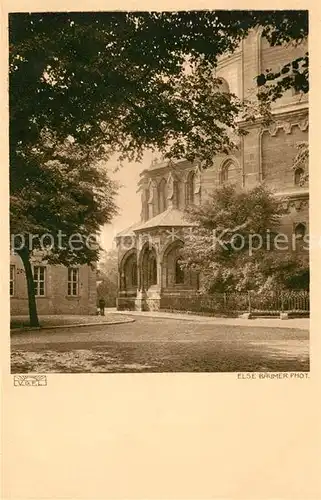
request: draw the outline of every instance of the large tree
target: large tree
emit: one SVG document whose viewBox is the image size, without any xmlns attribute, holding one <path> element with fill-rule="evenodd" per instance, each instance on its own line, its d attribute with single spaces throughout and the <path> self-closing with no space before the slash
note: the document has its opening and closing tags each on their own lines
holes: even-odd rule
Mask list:
<svg viewBox="0 0 321 500">
<path fill-rule="evenodd" d="M 242 133 L 234 118 L 245 110 L 237 97 L 220 91 L 220 81 L 213 76 L 219 57 L 234 50 L 251 29 L 260 28 L 272 45 L 302 42 L 308 35 L 308 11 L 188 11 L 179 12 L 19 13 L 9 15 L 10 180 L 11 208 L 11 233 L 42 233 L 50 231 L 54 234 L 66 225 L 69 232 L 87 232 L 90 228 L 97 232 L 100 225 L 110 220 L 114 212 L 111 186 L 109 180 L 92 167 L 100 160 L 105 160 L 116 153 L 120 159 L 140 160 L 145 148 L 156 149 L 169 158 L 200 159 L 204 166 L 210 165 L 216 153 L 229 150 L 236 145 L 232 131 Z M 288 86 L 293 85 L 306 93 L 308 88 L 308 56 L 302 61 L 295 61 L 290 72 L 286 69 L 279 74 L 258 75 L 258 92 L 262 110 Z M 19 251 L 26 268 L 32 323 L 37 323 L 30 262 L 30 246 Z M 89 262 L 98 255 L 86 252 L 71 255 L 73 260 Z M 69 263 L 71 256 L 60 251 L 50 255 L 56 262 Z M 61 152 L 70 138 L 73 142 L 62 157 Z M 105 182 L 105 197 L 100 193 L 101 182 Z M 85 225 L 81 218 L 90 213 Z M 276 91 L 271 90 L 271 82 L 276 83 Z M 99 196 L 90 187 L 98 187 Z"/>
<path fill-rule="evenodd" d="M 25 168 L 21 154 L 38 141 L 42 129 L 47 128 L 64 139 L 70 134 L 84 146 L 97 148 L 97 152 L 139 159 L 145 147 L 157 148 L 169 156 L 202 159 L 206 165 L 211 163 L 215 154 L 231 146 L 231 138 L 225 127 L 237 129 L 235 118 L 242 106 L 235 97 L 228 97 L 217 91 L 213 72 L 221 55 L 233 52 L 251 28 L 260 28 L 273 46 L 285 43 L 299 43 L 308 36 L 308 11 L 186 11 L 182 12 L 115 12 L 10 14 L 10 139 L 12 168 L 24 172 Z M 277 83 L 277 91 L 267 90 L 272 100 L 290 85 L 295 86 L 304 92 L 308 91 L 308 60 L 304 59 L 305 67 L 297 61 L 289 61 L 291 72 L 287 66 L 279 74 L 271 73 L 257 76 L 260 88 L 267 81 Z M 267 95 L 260 90 L 259 94 L 265 104 Z"/>
<path fill-rule="evenodd" d="M 191 206 L 186 211 L 188 219 L 196 225 L 187 237 L 182 254 L 182 265 L 186 268 L 196 271 L 201 277 L 202 290 L 207 292 L 220 291 L 220 292 L 237 291 L 243 292 L 253 290 L 258 291 L 287 288 L 308 288 L 308 255 L 306 243 L 293 241 L 279 230 L 281 217 L 286 213 L 280 202 L 268 189 L 261 185 L 246 191 L 229 184 L 216 188 L 206 202 L 201 206 Z M 300 245 L 301 252 L 296 251 Z"/>
<path fill-rule="evenodd" d="M 11 248 L 20 256 L 24 266 L 28 293 L 30 324 L 35 327 L 39 324 L 36 305 L 32 266 L 32 258 L 52 264 L 62 264 L 68 266 L 80 264 L 92 264 L 98 261 L 100 248 L 99 241 L 100 228 L 106 223 L 110 222 L 116 213 L 116 207 L 114 201 L 117 186 L 109 178 L 105 167 L 97 163 L 75 143 L 68 141 L 62 145 L 46 137 L 42 143 L 42 149 L 34 150 L 26 160 L 25 181 L 16 185 L 11 197 Z"/>
</svg>

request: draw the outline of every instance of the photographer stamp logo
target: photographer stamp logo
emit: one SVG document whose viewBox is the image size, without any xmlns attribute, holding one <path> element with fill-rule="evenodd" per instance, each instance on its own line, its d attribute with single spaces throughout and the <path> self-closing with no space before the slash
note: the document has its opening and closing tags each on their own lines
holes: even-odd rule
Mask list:
<svg viewBox="0 0 321 500">
<path fill-rule="evenodd" d="M 15 375 L 14 378 L 14 386 L 46 386 L 47 384 L 47 377 L 44 375 Z"/>
</svg>

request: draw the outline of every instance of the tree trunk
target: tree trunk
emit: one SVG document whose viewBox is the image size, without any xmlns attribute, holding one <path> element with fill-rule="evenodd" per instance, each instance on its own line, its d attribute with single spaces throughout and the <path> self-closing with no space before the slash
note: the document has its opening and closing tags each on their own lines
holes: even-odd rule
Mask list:
<svg viewBox="0 0 321 500">
<path fill-rule="evenodd" d="M 33 276 L 32 267 L 30 261 L 30 254 L 28 249 L 24 248 L 16 253 L 20 254 L 19 255 L 23 263 L 25 271 L 27 287 L 28 295 L 29 314 L 30 326 L 35 327 L 39 327 L 39 321 L 37 312 L 37 308 L 35 294 L 34 280 Z"/>
</svg>

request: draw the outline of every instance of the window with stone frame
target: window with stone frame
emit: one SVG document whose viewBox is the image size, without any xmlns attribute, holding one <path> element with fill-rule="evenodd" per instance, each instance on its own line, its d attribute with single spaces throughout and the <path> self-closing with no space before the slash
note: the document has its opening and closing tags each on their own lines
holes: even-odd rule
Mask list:
<svg viewBox="0 0 321 500">
<path fill-rule="evenodd" d="M 175 266 L 175 284 L 184 284 L 185 279 L 185 275 L 184 270 L 181 266 L 181 261 L 179 257 L 176 259 Z"/>
<path fill-rule="evenodd" d="M 137 265 L 136 261 L 133 261 L 131 271 L 131 281 L 133 286 L 137 286 L 137 269 Z"/>
<path fill-rule="evenodd" d="M 159 213 L 160 213 L 164 212 L 167 208 L 167 184 L 165 179 L 162 179 L 160 182 L 158 189 L 158 197 Z"/>
<path fill-rule="evenodd" d="M 149 186 L 147 192 L 148 193 L 147 204 L 148 219 L 149 219 L 155 216 L 157 212 L 156 208 L 156 202 L 157 202 L 155 194 L 156 194 L 156 186 L 154 182 L 155 181 L 150 181 Z"/>
<path fill-rule="evenodd" d="M 301 222 L 299 223 L 297 223 L 294 227 L 294 233 L 297 240 L 303 240 L 303 239 L 306 234 L 306 224 Z"/>
<path fill-rule="evenodd" d="M 217 85 L 216 90 L 217 93 L 224 94 L 225 98 L 229 100 L 231 99 L 230 92 L 230 88 L 228 83 L 225 79 L 220 76 L 216 76 L 217 80 L 216 85 Z"/>
<path fill-rule="evenodd" d="M 149 194 L 149 190 L 147 189 L 145 189 L 143 194 L 142 201 L 142 215 L 143 221 L 147 221 L 149 217 L 149 209 L 148 204 Z"/>
<path fill-rule="evenodd" d="M 149 285 L 156 285 L 157 283 L 157 264 L 156 257 L 153 255 L 151 255 L 149 259 L 149 270 L 148 268 L 149 272 L 148 281 Z"/>
<path fill-rule="evenodd" d="M 179 182 L 175 181 L 173 185 L 174 195 L 173 193 L 174 199 L 174 205 L 176 208 L 180 208 L 181 204 L 180 193 L 180 189 Z"/>
<path fill-rule="evenodd" d="M 195 173 L 196 172 L 192 171 L 188 174 L 186 188 L 187 191 L 186 194 L 186 199 L 187 205 L 191 205 L 194 204 L 195 198 Z"/>
<path fill-rule="evenodd" d="M 67 295 L 70 296 L 78 296 L 79 294 L 79 268 L 75 268 L 71 267 L 72 268 L 68 268 L 68 282 Z"/>
<path fill-rule="evenodd" d="M 296 186 L 300 186 L 301 185 L 301 181 L 304 174 L 304 170 L 300 167 L 296 169 L 294 175 L 294 183 Z"/>
<path fill-rule="evenodd" d="M 45 296 L 46 286 L 46 267 L 44 266 L 34 266 L 33 271 L 35 294 L 36 297 Z"/>
<path fill-rule="evenodd" d="M 225 163 L 221 168 L 219 177 L 219 181 L 221 185 L 227 182 L 228 182 L 229 176 L 229 169 L 230 163 Z"/>
</svg>

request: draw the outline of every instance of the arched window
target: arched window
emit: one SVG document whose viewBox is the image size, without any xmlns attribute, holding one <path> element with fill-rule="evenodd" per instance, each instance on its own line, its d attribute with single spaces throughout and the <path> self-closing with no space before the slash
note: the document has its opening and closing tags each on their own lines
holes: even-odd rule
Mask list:
<svg viewBox="0 0 321 500">
<path fill-rule="evenodd" d="M 303 239 L 306 233 L 306 225 L 303 223 L 299 223 L 295 226 L 294 230 L 296 239 L 301 240 Z"/>
<path fill-rule="evenodd" d="M 174 197 L 174 203 L 173 203 L 176 208 L 179 208 L 180 206 L 180 193 L 179 186 L 178 182 L 175 182 L 173 186 L 174 190 L 173 199 Z"/>
<path fill-rule="evenodd" d="M 190 172 L 187 179 L 187 198 L 187 205 L 193 204 L 194 203 L 195 183 L 195 172 Z"/>
<path fill-rule="evenodd" d="M 122 275 L 122 289 L 129 290 L 137 287 L 137 256 L 135 251 L 129 255 L 122 264 L 120 271 Z"/>
<path fill-rule="evenodd" d="M 159 213 L 164 212 L 167 208 L 167 194 L 166 183 L 165 179 L 162 179 L 159 185 L 158 192 L 159 209 Z"/>
<path fill-rule="evenodd" d="M 294 179 L 294 183 L 299 186 L 301 184 L 301 180 L 304 173 L 303 169 L 302 168 L 298 168 L 295 170 Z"/>
<path fill-rule="evenodd" d="M 133 286 L 137 286 L 137 264 L 135 260 L 132 265 L 132 274 L 131 278 L 132 284 Z"/>
<path fill-rule="evenodd" d="M 157 283 L 157 264 L 156 257 L 153 255 L 151 255 L 149 261 L 149 276 L 148 281 L 150 285 L 156 285 Z"/>
<path fill-rule="evenodd" d="M 168 205 L 172 207 L 178 208 L 180 203 L 179 196 L 179 184 L 177 179 L 170 173 L 167 180 L 166 189 L 167 201 L 166 206 L 169 206 Z"/>
<path fill-rule="evenodd" d="M 178 284 L 183 284 L 184 282 L 184 269 L 182 269 L 180 260 L 178 257 L 175 264 L 175 283 Z"/>
<path fill-rule="evenodd" d="M 218 80 L 217 84 L 218 83 L 217 89 L 218 87 L 218 92 L 223 93 L 229 94 L 230 92 L 229 86 L 227 82 L 224 78 L 218 77 L 219 82 Z"/>
<path fill-rule="evenodd" d="M 148 218 L 150 218 L 154 217 L 157 213 L 157 191 L 156 193 L 157 188 L 155 183 L 154 181 L 150 181 L 148 191 L 148 202 L 147 200 L 148 206 Z"/>
<path fill-rule="evenodd" d="M 226 163 L 222 166 L 220 173 L 220 184 L 223 184 L 227 182 L 228 181 L 229 173 L 229 165 L 230 164 Z"/>
<path fill-rule="evenodd" d="M 143 207 L 142 213 L 143 221 L 147 221 L 149 217 L 149 213 L 148 202 L 150 195 L 149 189 L 145 189 L 143 195 L 142 199 Z"/>
</svg>

